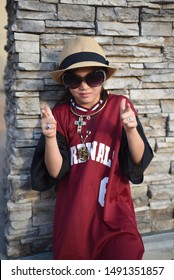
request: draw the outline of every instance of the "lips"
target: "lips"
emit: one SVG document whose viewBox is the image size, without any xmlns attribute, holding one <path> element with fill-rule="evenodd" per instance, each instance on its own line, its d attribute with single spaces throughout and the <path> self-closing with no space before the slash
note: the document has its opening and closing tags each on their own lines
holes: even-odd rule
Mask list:
<svg viewBox="0 0 174 280">
<path fill-rule="evenodd" d="M 82 93 L 81 92 L 80 97 L 87 97 L 91 95 L 90 93 Z"/>
</svg>

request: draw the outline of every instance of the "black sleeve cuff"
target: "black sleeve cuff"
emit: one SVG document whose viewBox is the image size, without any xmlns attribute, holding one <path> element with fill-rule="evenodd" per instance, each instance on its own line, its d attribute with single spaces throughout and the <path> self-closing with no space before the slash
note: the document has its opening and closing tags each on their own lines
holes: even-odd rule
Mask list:
<svg viewBox="0 0 174 280">
<path fill-rule="evenodd" d="M 123 130 L 121 144 L 119 154 L 119 160 L 120 166 L 122 170 L 129 180 L 134 184 L 138 184 L 142 183 L 144 178 L 143 175 L 145 170 L 151 161 L 153 157 L 153 153 L 144 133 L 142 126 L 137 116 L 137 129 L 144 143 L 145 147 L 143 157 L 140 165 L 135 165 L 131 158 L 129 150 L 125 131 Z"/>
<path fill-rule="evenodd" d="M 45 149 L 45 136 L 42 134 L 38 143 L 35 150 L 31 166 L 30 175 L 31 173 L 31 185 L 33 190 L 40 191 L 45 191 L 51 188 L 52 187 L 57 186 L 60 181 L 65 175 L 69 170 L 70 166 L 70 162 L 69 155 L 67 149 L 66 142 L 64 136 L 59 133 L 57 133 L 56 137 L 63 160 L 62 164 L 61 169 L 57 178 L 54 178 L 50 176 L 45 165 L 44 159 Z"/>
</svg>

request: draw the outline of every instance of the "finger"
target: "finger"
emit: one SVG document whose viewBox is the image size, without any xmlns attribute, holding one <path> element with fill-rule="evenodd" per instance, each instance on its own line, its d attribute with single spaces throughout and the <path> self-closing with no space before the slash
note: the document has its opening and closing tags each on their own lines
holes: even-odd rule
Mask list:
<svg viewBox="0 0 174 280">
<path fill-rule="evenodd" d="M 42 118 L 44 118 L 49 117 L 54 118 L 54 117 L 51 110 L 49 106 L 45 105 L 47 106 L 44 106 L 43 110 L 42 108 Z"/>
<path fill-rule="evenodd" d="M 53 118 L 42 118 L 41 123 L 43 129 L 55 129 L 56 125 L 56 120 Z"/>
<path fill-rule="evenodd" d="M 125 113 L 123 114 L 127 113 L 130 113 L 131 109 L 131 107 L 130 103 L 127 102 L 128 103 L 123 104 L 125 105 L 124 110 L 122 113 L 122 114 Z M 126 100 L 124 101 L 126 102 Z"/>
<path fill-rule="evenodd" d="M 49 117 L 53 117 L 52 111 L 51 111 L 50 107 L 46 105 L 44 108 L 48 116 Z"/>
<path fill-rule="evenodd" d="M 56 128 L 56 124 L 54 123 L 49 123 L 45 124 L 45 129 L 48 130 L 54 130 Z"/>
<path fill-rule="evenodd" d="M 130 103 L 126 103 L 126 108 L 125 109 L 126 111 L 130 111 L 131 108 Z"/>
<path fill-rule="evenodd" d="M 131 108 L 130 103 L 126 103 L 126 110 L 127 110 Z"/>
<path fill-rule="evenodd" d="M 126 99 L 124 98 L 122 98 L 120 104 L 120 115 L 123 114 L 126 108 Z"/>
</svg>

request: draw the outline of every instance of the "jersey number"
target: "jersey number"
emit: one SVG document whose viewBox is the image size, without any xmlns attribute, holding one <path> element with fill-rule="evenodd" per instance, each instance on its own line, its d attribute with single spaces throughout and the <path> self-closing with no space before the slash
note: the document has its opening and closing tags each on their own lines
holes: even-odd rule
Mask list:
<svg viewBox="0 0 174 280">
<path fill-rule="evenodd" d="M 101 180 L 99 194 L 98 201 L 102 207 L 104 207 L 105 199 L 106 190 L 108 181 L 108 179 L 110 178 L 106 177 L 105 178 Z"/>
</svg>

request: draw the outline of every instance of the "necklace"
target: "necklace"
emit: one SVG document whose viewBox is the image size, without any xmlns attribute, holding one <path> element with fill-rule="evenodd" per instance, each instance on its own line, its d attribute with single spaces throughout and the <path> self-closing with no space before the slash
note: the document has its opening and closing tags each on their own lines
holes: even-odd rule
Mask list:
<svg viewBox="0 0 174 280">
<path fill-rule="evenodd" d="M 78 120 L 74 121 L 74 124 L 77 125 L 77 132 L 80 136 L 82 143 L 81 147 L 79 148 L 78 149 L 78 155 L 80 160 L 83 161 L 87 161 L 89 157 L 89 153 L 88 149 L 85 144 L 86 140 L 89 136 L 91 133 L 92 128 L 95 120 L 96 119 L 96 115 L 102 110 L 103 110 L 107 103 L 107 99 L 106 99 L 101 107 L 96 111 L 92 113 L 88 114 L 79 114 L 73 110 L 72 105 L 71 108 L 71 112 L 79 118 Z M 90 120 L 92 116 L 94 116 L 93 120 L 91 123 L 89 128 L 86 132 L 85 136 L 83 138 L 82 131 L 82 126 L 84 126 L 88 123 L 82 119 L 85 118 L 87 119 L 85 120 Z"/>
<path fill-rule="evenodd" d="M 72 113 L 80 118 L 73 123 L 76 125 L 77 125 L 77 133 L 81 133 L 82 127 L 83 126 L 87 125 L 86 124 L 86 122 L 82 120 L 84 119 L 82 118 L 87 118 L 85 119 L 90 120 L 91 118 L 91 116 L 93 116 L 97 114 L 102 110 L 103 110 L 107 103 L 107 98 L 104 102 L 104 104 L 96 111 L 92 113 L 88 114 L 87 113 L 85 114 L 78 114 L 78 113 L 74 111 L 73 107 L 71 105 L 71 109 L 70 107 Z"/>
<path fill-rule="evenodd" d="M 85 135 L 85 137 L 83 137 L 82 133 L 80 133 L 80 137 L 82 142 L 82 146 L 79 148 L 78 149 L 78 155 L 80 160 L 83 161 L 84 161 L 88 160 L 89 156 L 89 153 L 88 149 L 85 144 L 86 140 L 91 133 L 92 127 L 96 118 L 96 116 L 94 116 L 93 120 L 90 125 L 90 126 Z"/>
</svg>

